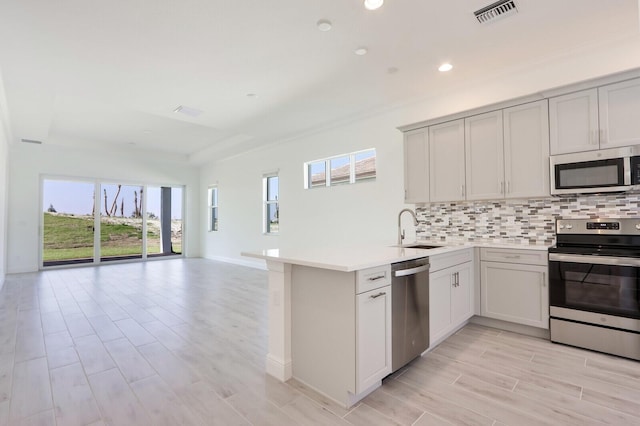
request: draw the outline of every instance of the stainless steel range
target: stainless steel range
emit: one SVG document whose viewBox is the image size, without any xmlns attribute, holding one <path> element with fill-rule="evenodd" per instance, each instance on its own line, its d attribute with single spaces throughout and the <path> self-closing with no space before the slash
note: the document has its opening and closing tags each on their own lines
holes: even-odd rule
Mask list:
<svg viewBox="0 0 640 426">
<path fill-rule="evenodd" d="M 624 218 L 620 219 L 560 219 L 556 221 L 557 245 L 549 249 L 550 311 L 550 329 L 552 341 L 640 360 L 640 218 Z"/>
</svg>

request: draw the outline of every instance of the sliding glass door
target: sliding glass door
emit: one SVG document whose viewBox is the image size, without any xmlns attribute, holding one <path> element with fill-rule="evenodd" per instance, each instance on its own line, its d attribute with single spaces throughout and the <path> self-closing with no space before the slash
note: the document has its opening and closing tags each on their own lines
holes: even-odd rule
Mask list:
<svg viewBox="0 0 640 426">
<path fill-rule="evenodd" d="M 42 263 L 43 267 L 83 263 L 95 263 L 118 260 L 141 259 L 149 257 L 181 255 L 182 251 L 182 231 L 183 187 L 148 187 L 144 185 L 129 185 L 114 183 L 44 179 L 42 183 L 43 228 L 42 247 Z"/>
<path fill-rule="evenodd" d="M 178 187 L 148 187 L 146 220 L 147 230 L 146 238 L 147 244 L 147 255 L 151 257 L 173 255 L 182 253 L 182 233 L 183 229 L 182 216 L 182 188 Z"/>
<path fill-rule="evenodd" d="M 100 257 L 101 261 L 105 261 L 142 258 L 143 254 L 143 215 L 144 187 L 139 186 L 116 184 L 108 184 L 102 183 L 100 187 Z"/>
<path fill-rule="evenodd" d="M 44 266 L 51 266 L 75 263 L 89 263 L 94 262 L 94 190 L 95 186 L 93 182 L 54 180 L 44 180 L 42 188 L 43 198 L 43 218 L 42 229 L 43 243 L 42 258 Z"/>
</svg>

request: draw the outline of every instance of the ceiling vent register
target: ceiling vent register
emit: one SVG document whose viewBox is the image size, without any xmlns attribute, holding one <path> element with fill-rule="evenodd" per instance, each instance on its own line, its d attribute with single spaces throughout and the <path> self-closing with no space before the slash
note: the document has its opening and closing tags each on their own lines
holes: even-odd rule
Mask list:
<svg viewBox="0 0 640 426">
<path fill-rule="evenodd" d="M 496 2 L 474 12 L 474 14 L 479 23 L 486 23 L 491 22 L 499 18 L 502 18 L 517 13 L 517 9 L 516 5 L 515 0 L 501 0 Z"/>
</svg>

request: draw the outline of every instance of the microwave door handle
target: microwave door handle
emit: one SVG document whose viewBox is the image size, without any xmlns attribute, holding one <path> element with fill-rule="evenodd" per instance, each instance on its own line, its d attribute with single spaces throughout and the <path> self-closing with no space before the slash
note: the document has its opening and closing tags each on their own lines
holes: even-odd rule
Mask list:
<svg viewBox="0 0 640 426">
<path fill-rule="evenodd" d="M 625 156 L 623 160 L 624 168 L 624 185 L 631 185 L 631 163 L 630 158 L 629 156 Z"/>
</svg>

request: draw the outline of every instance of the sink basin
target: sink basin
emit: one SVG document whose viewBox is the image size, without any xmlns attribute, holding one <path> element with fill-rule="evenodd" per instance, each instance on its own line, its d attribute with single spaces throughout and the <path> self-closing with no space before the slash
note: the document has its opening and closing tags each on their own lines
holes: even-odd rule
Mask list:
<svg viewBox="0 0 640 426">
<path fill-rule="evenodd" d="M 408 244 L 410 245 L 405 245 L 402 247 L 407 248 L 427 249 L 441 248 L 442 246 L 435 245 L 421 244 Z"/>
</svg>

